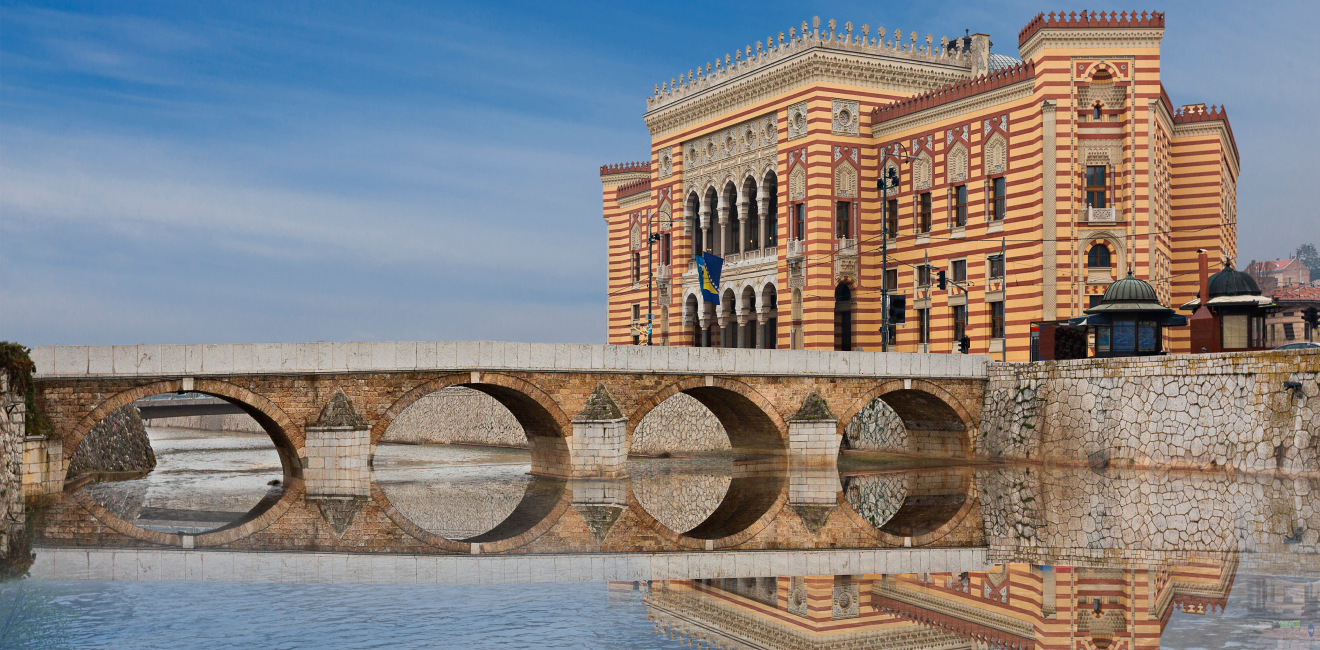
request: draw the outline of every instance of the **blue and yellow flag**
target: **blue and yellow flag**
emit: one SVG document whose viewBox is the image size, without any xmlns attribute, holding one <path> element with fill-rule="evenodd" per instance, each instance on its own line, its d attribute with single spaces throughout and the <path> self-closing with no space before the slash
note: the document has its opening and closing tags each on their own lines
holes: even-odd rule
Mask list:
<svg viewBox="0 0 1320 650">
<path fill-rule="evenodd" d="M 697 264 L 699 281 L 704 300 L 716 305 L 720 304 L 718 287 L 723 263 L 723 259 L 708 252 L 704 252 L 695 258 Z"/>
</svg>

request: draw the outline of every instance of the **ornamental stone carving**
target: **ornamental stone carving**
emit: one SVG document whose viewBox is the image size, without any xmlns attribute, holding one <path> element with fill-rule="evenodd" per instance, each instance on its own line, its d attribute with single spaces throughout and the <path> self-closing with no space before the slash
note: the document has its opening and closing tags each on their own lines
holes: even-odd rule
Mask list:
<svg viewBox="0 0 1320 650">
<path fill-rule="evenodd" d="M 953 147 L 948 156 L 946 162 L 946 171 L 949 181 L 956 183 L 966 180 L 968 173 L 968 155 L 966 147 L 959 143 Z"/>
<path fill-rule="evenodd" d="M 986 144 L 983 156 L 985 173 L 991 175 L 1003 173 L 1007 167 L 1007 144 L 1005 139 L 1001 134 L 995 133 Z"/>
<path fill-rule="evenodd" d="M 932 184 L 932 171 L 933 165 L 929 154 L 924 152 L 913 161 L 913 180 L 915 189 L 919 191 L 929 189 Z"/>
<path fill-rule="evenodd" d="M 672 226 L 672 208 L 669 202 L 665 201 L 660 207 L 658 213 L 658 225 L 660 231 L 668 231 Z"/>
<path fill-rule="evenodd" d="M 838 135 L 847 135 L 856 136 L 860 134 L 860 105 L 858 101 L 833 99 L 832 114 L 833 118 L 832 133 Z"/>
<path fill-rule="evenodd" d="M 805 136 L 808 128 L 807 107 L 807 102 L 802 102 L 788 108 L 788 139 L 791 140 Z"/>
<path fill-rule="evenodd" d="M 766 172 L 776 167 L 776 115 L 771 113 L 683 143 L 683 150 L 688 152 L 684 162 L 684 193 L 698 192 L 701 196 L 705 188 L 710 186 L 723 187 L 728 180 L 738 186 L 750 175 L 759 184 Z"/>
<path fill-rule="evenodd" d="M 795 201 L 805 200 L 806 173 L 802 166 L 796 166 L 790 174 L 789 183 L 789 190 L 790 200 Z"/>
<path fill-rule="evenodd" d="M 672 175 L 673 170 L 672 151 L 672 147 L 661 150 L 659 156 L 659 178 L 663 179 Z"/>
<path fill-rule="evenodd" d="M 834 180 L 835 190 L 835 194 L 840 197 L 857 197 L 857 173 L 850 163 L 845 162 L 841 164 L 836 168 Z"/>
</svg>

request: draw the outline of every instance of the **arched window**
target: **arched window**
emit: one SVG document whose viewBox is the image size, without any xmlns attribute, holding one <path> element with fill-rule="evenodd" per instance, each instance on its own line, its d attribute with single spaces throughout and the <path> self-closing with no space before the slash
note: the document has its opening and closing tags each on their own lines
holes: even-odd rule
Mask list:
<svg viewBox="0 0 1320 650">
<path fill-rule="evenodd" d="M 1102 117 L 1102 105 L 1098 103 L 1094 106 L 1093 110 L 1092 121 L 1101 121 Z"/>
<path fill-rule="evenodd" d="M 1111 268 L 1111 255 L 1108 247 L 1101 243 L 1094 243 L 1088 252 L 1088 268 Z"/>
</svg>

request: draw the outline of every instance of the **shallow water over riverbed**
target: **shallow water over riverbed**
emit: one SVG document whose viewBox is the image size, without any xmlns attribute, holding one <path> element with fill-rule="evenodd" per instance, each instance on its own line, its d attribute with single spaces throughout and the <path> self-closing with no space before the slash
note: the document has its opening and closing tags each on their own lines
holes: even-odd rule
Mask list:
<svg viewBox="0 0 1320 650">
<path fill-rule="evenodd" d="M 431 648 L 1086 648 L 1320 648 L 1320 516 L 1315 505 L 1320 483 L 1315 476 L 1120 471 L 1106 467 L 923 466 L 893 458 L 848 457 L 836 473 L 786 471 L 784 508 L 797 513 L 770 526 L 801 526 L 806 539 L 847 517 L 899 540 L 918 538 L 959 513 L 985 533 L 978 546 L 877 547 L 795 550 L 769 548 L 563 554 L 366 553 L 296 550 L 39 547 L 27 579 L 0 584 L 0 647 L 39 648 Z M 279 458 L 265 435 L 151 429 L 159 466 L 142 479 L 92 484 L 83 489 L 124 521 L 151 530 L 197 532 L 229 526 L 284 489 Z M 449 540 L 473 539 L 511 517 L 545 479 L 531 476 L 528 450 L 457 445 L 380 444 L 370 480 L 397 513 L 422 530 Z M 633 458 L 626 478 L 605 485 L 591 507 L 640 508 L 670 531 L 695 530 L 731 496 L 739 461 L 725 452 L 679 458 Z M 620 515 L 588 520 L 607 531 Z M 589 492 L 573 483 L 575 506 Z"/>
</svg>

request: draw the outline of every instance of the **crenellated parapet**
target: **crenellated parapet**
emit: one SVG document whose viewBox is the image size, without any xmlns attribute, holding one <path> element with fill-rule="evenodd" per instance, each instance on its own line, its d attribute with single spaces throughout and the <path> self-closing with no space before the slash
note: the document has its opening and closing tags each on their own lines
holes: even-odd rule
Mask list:
<svg viewBox="0 0 1320 650">
<path fill-rule="evenodd" d="M 1023 46 L 1040 30 L 1050 28 L 1112 28 L 1139 27 L 1164 28 L 1164 12 L 1108 12 L 1081 11 L 1081 12 L 1040 13 L 1021 30 L 1019 36 L 1019 47 Z"/>
</svg>

